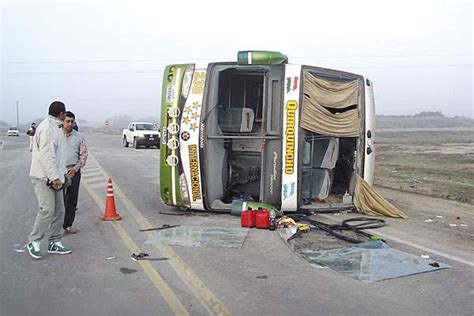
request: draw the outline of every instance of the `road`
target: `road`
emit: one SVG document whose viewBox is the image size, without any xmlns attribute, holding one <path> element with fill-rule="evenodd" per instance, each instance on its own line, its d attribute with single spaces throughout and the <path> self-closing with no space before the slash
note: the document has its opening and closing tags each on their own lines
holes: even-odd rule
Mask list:
<svg viewBox="0 0 474 316">
<path fill-rule="evenodd" d="M 388 226 L 378 230 L 392 247 L 418 255 L 427 253 L 434 259 L 450 265 L 448 269 L 371 283 L 357 281 L 326 268 L 315 268 L 293 253 L 275 232 L 254 229 L 250 230 L 241 249 L 153 245 L 145 243 L 155 232 L 139 233 L 139 229 L 171 224 L 193 226 L 239 228 L 241 219 L 225 214 L 193 213 L 189 216 L 174 216 L 159 213 L 175 211 L 160 202 L 158 191 L 158 149 L 122 148 L 119 135 L 86 134 L 91 157 L 84 171 L 76 222 L 79 234 L 64 236 L 63 243 L 73 249 L 72 255 L 46 255 L 40 260 L 34 260 L 25 252 L 15 252 L 25 244 L 37 212 L 37 204 L 28 175 L 31 156 L 26 135 L 15 138 L 0 136 L 0 250 L 0 315 L 7 315 L 276 315 L 474 315 L 473 209 L 469 205 L 381 189 L 391 199 L 396 199 L 410 216 L 409 220 L 388 220 Z M 118 222 L 103 222 L 99 218 L 103 211 L 109 175 L 113 180 L 117 212 L 124 218 Z M 168 259 L 136 262 L 130 259 L 131 252 L 148 252 L 151 257 Z M 438 219 L 435 215 L 462 220 L 467 226 L 452 227 Z M 347 215 L 324 215 L 327 219 L 339 219 Z M 434 222 L 424 222 L 429 216 Z"/>
</svg>

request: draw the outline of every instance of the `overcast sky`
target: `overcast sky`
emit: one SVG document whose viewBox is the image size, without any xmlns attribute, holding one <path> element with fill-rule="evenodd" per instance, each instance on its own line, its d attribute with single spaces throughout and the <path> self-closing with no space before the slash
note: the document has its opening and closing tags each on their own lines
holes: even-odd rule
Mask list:
<svg viewBox="0 0 474 316">
<path fill-rule="evenodd" d="M 377 114 L 415 114 L 421 111 L 440 111 L 449 116 L 457 115 L 473 118 L 473 8 L 470 0 L 421 1 L 413 0 L 382 1 L 378 0 L 333 1 L 258 1 L 254 0 L 224 1 L 197 0 L 151 1 L 1 1 L 1 100 L 0 119 L 11 124 L 16 123 L 16 100 L 20 106 L 20 124 L 46 115 L 48 105 L 54 100 L 61 100 L 80 118 L 93 122 L 103 122 L 105 118 L 119 114 L 127 114 L 135 118 L 159 115 L 162 74 L 165 65 L 173 63 L 206 63 L 212 61 L 235 61 L 238 50 L 278 50 L 288 55 L 290 62 L 338 69 L 366 75 L 374 82 Z"/>
</svg>

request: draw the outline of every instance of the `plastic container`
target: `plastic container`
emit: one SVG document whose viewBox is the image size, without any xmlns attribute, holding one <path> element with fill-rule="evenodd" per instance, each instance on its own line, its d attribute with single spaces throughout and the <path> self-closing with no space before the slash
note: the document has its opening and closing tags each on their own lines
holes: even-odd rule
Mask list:
<svg viewBox="0 0 474 316">
<path fill-rule="evenodd" d="M 350 204 L 354 201 L 352 201 L 352 196 L 346 191 L 344 195 L 343 196 L 343 204 Z"/>
<path fill-rule="evenodd" d="M 257 211 L 256 212 L 255 226 L 260 229 L 268 229 L 270 224 L 269 211 L 266 209 L 261 209 Z"/>
<path fill-rule="evenodd" d="M 269 210 L 270 212 L 272 209 L 275 213 L 276 217 L 279 217 L 284 215 L 282 211 L 276 208 L 269 204 L 252 201 L 239 199 L 237 199 L 232 201 L 231 208 L 231 215 L 238 216 L 240 216 L 242 211 L 250 209 L 252 210 L 265 209 Z"/>
<path fill-rule="evenodd" d="M 241 226 L 244 227 L 255 227 L 256 223 L 256 211 L 250 210 L 246 210 L 241 212 Z"/>
</svg>

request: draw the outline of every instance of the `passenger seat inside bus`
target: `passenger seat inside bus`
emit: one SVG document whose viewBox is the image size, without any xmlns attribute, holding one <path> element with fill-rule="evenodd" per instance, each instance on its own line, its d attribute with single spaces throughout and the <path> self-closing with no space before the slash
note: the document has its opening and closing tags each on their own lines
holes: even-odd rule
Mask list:
<svg viewBox="0 0 474 316">
<path fill-rule="evenodd" d="M 252 132 L 255 116 L 253 109 L 249 108 L 231 107 L 220 105 L 218 107 L 218 123 L 222 131 L 225 133 L 231 132 L 232 133 L 248 133 Z"/>
</svg>

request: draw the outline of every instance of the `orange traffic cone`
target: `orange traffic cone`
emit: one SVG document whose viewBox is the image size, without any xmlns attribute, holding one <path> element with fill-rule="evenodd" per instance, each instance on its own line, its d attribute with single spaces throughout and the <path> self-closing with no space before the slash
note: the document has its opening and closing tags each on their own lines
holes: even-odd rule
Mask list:
<svg viewBox="0 0 474 316">
<path fill-rule="evenodd" d="M 114 196 L 111 177 L 110 179 L 109 177 L 108 184 L 107 194 L 106 201 L 106 205 L 104 213 L 101 217 L 102 220 L 109 221 L 121 220 L 121 216 L 120 215 L 116 213 L 116 210 Z"/>
</svg>

